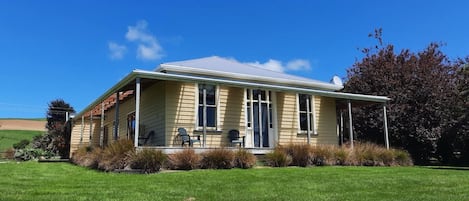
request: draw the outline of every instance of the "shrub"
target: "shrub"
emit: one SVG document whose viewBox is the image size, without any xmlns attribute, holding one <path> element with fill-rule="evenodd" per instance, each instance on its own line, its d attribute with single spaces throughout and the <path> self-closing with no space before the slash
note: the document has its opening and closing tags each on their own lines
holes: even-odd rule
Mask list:
<svg viewBox="0 0 469 201">
<path fill-rule="evenodd" d="M 101 148 L 97 147 L 98 148 L 93 148 L 89 146 L 85 146 L 87 147 L 82 147 L 78 149 L 75 153 L 73 153 L 71 160 L 74 164 L 85 167 L 96 169 L 98 168 L 98 164 L 101 158 L 103 151 Z"/>
<path fill-rule="evenodd" d="M 143 149 L 144 150 L 133 152 L 126 152 L 129 154 L 130 160 L 130 167 L 133 169 L 141 169 L 146 173 L 151 173 L 158 172 L 166 160 L 167 158 L 166 154 L 164 154 L 161 150 Z"/>
<path fill-rule="evenodd" d="M 7 159 L 11 160 L 15 159 L 15 149 L 10 147 L 10 148 L 7 149 L 4 154 L 4 158 Z"/>
<path fill-rule="evenodd" d="M 410 154 L 406 151 L 405 150 L 393 149 L 394 161 L 396 165 L 405 166 L 412 166 L 413 164 L 412 158 L 411 158 Z"/>
<path fill-rule="evenodd" d="M 14 158 L 18 160 L 25 161 L 26 161 L 39 158 L 40 156 L 44 156 L 49 157 L 53 155 L 52 153 L 45 151 L 41 149 L 27 148 L 23 148 L 25 149 L 19 149 L 15 151 Z"/>
<path fill-rule="evenodd" d="M 292 159 L 291 158 L 282 147 L 278 146 L 271 152 L 266 154 L 265 159 L 266 157 L 266 162 L 269 166 L 276 167 L 285 167 L 291 164 Z"/>
<path fill-rule="evenodd" d="M 394 161 L 394 151 L 392 150 L 388 150 L 384 148 L 383 148 L 379 150 L 378 151 L 377 155 L 378 159 L 378 164 L 376 165 L 383 166 L 392 166 L 395 164 Z"/>
<path fill-rule="evenodd" d="M 228 169 L 233 168 L 234 157 L 234 153 L 232 151 L 221 148 L 219 149 L 215 149 L 207 151 L 206 152 L 202 154 L 201 167 L 201 168 L 208 169 Z"/>
<path fill-rule="evenodd" d="M 334 154 L 335 164 L 338 165 L 350 165 L 349 161 L 351 157 L 350 156 L 350 151 L 348 151 L 348 149 L 341 147 L 334 149 Z"/>
<path fill-rule="evenodd" d="M 334 156 L 335 151 L 335 147 L 331 146 L 316 146 L 311 149 L 312 161 L 313 164 L 319 166 L 330 165 L 334 165 L 336 164 L 336 160 Z"/>
<path fill-rule="evenodd" d="M 29 145 L 30 141 L 25 139 L 21 140 L 20 142 L 13 144 L 13 148 L 16 149 L 22 149 L 26 148 L 27 145 Z"/>
<path fill-rule="evenodd" d="M 247 150 L 245 149 L 240 149 L 236 151 L 234 155 L 234 167 L 236 167 L 246 169 L 251 168 L 255 165 L 257 160 L 256 156 Z"/>
<path fill-rule="evenodd" d="M 288 144 L 284 149 L 286 153 L 290 156 L 291 156 L 291 165 L 299 166 L 304 167 L 311 165 L 312 159 L 311 150 L 311 146 L 307 144 Z"/>
<path fill-rule="evenodd" d="M 197 155 L 193 149 L 184 149 L 183 151 L 177 152 L 168 156 L 168 166 L 170 169 L 183 170 L 189 170 L 196 169 L 200 164 L 201 158 L 198 154 Z"/>
<path fill-rule="evenodd" d="M 369 143 L 357 143 L 353 150 L 353 160 L 354 158 L 353 164 L 356 165 L 371 166 L 375 166 L 380 165 L 379 156 L 378 152 L 379 153 L 382 148 L 377 145 Z"/>
<path fill-rule="evenodd" d="M 101 159 L 98 164 L 98 168 L 107 171 L 112 171 L 116 169 L 124 169 L 129 163 L 128 159 L 129 153 L 135 151 L 133 146 L 133 142 L 130 140 L 125 139 L 121 139 L 112 143 L 102 152 L 102 156 Z"/>
</svg>

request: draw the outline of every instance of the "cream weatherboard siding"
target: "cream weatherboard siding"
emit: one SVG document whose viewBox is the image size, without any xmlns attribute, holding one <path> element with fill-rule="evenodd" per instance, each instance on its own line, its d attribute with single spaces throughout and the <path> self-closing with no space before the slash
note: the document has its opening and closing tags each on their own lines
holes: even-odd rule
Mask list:
<svg viewBox="0 0 469 201">
<path fill-rule="evenodd" d="M 166 124 L 165 134 L 166 146 L 179 146 L 180 142 L 177 138 L 177 128 L 181 127 L 184 128 L 191 134 L 194 129 L 195 123 L 195 92 L 196 88 L 194 83 L 179 82 L 173 81 L 166 81 L 165 84 L 166 93 L 165 100 L 165 126 Z"/>
<path fill-rule="evenodd" d="M 219 86 L 219 126 L 223 134 L 217 136 L 221 139 L 218 140 L 219 143 L 212 144 L 212 146 L 230 146 L 228 136 L 228 132 L 233 129 L 240 131 L 240 135 L 243 136 L 245 135 L 245 116 L 244 95 L 245 91 L 244 88 L 232 87 L 223 86 Z"/>
<path fill-rule="evenodd" d="M 296 94 L 292 93 L 278 92 L 277 95 L 277 110 L 278 136 L 278 140 L 279 144 L 284 145 L 290 143 L 302 143 L 302 142 L 306 143 L 306 137 L 298 136 L 298 127 L 296 101 Z"/>
<path fill-rule="evenodd" d="M 296 93 L 281 93 L 277 93 L 277 105 L 279 144 L 283 145 L 291 143 L 307 143 L 307 134 L 299 134 L 297 99 Z M 336 107 L 334 98 L 330 98 L 318 96 L 315 96 L 315 121 L 318 135 L 311 134 L 311 145 L 337 145 L 338 143 L 337 139 L 336 120 Z"/>
<path fill-rule="evenodd" d="M 147 137 L 149 132 L 153 131 L 155 133 L 154 136 L 150 136 L 151 141 L 150 139 L 147 143 L 148 146 L 165 146 L 165 94 L 166 90 L 164 81 L 159 81 L 159 82 L 152 84 L 143 90 L 141 94 L 140 124 L 140 137 Z"/>
<path fill-rule="evenodd" d="M 89 117 L 84 119 L 86 120 L 85 121 L 82 128 L 82 123 L 81 119 L 78 120 L 73 123 L 73 126 L 71 134 L 70 152 L 70 156 L 78 149 L 81 147 L 86 146 L 99 146 L 100 123 L 100 120 L 94 118 L 93 123 L 91 128 L 90 125 L 90 121 Z M 92 130 L 92 136 L 91 140 L 92 144 L 90 144 L 90 127 Z M 82 130 L 83 128 L 83 132 L 82 134 Z"/>
<path fill-rule="evenodd" d="M 325 97 L 315 96 L 315 103 L 316 125 L 318 135 L 312 137 L 312 143 L 318 145 L 338 145 L 337 125 L 336 110 L 336 103 L 334 98 L 329 98 Z"/>
</svg>

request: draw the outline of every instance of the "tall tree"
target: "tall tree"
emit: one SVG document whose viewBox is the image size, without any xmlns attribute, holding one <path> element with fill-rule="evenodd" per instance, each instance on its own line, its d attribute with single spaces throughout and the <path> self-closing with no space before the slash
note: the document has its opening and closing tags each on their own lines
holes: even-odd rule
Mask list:
<svg viewBox="0 0 469 201">
<path fill-rule="evenodd" d="M 61 99 L 52 100 L 48 105 L 47 118 L 47 122 L 46 126 L 48 133 L 40 138 L 36 139 L 33 143 L 34 147 L 43 149 L 44 150 L 59 154 L 63 158 L 68 158 L 69 154 L 70 144 L 70 127 L 69 122 L 66 122 L 67 116 L 75 112 L 74 108 L 67 103 Z"/>
<path fill-rule="evenodd" d="M 453 115 L 446 128 L 444 135 L 440 141 L 438 150 L 444 163 L 459 164 L 469 165 L 469 56 L 464 59 L 460 59 L 456 62 L 457 72 L 456 90 L 458 95 L 456 99 L 455 104 L 451 105 Z"/>
<path fill-rule="evenodd" d="M 436 155 L 437 142 L 441 137 L 444 126 L 452 111 L 446 106 L 453 103 L 454 91 L 454 69 L 447 57 L 440 49 L 440 44 L 432 43 L 422 51 L 415 53 L 407 49 L 402 50 L 396 54 L 393 44 L 383 45 L 381 29 L 377 29 L 374 34 L 369 34 L 378 40 L 378 45 L 363 49 L 364 56 L 362 60 L 355 63 L 347 72 L 347 81 L 344 88 L 345 92 L 387 96 L 392 99 L 388 104 L 389 130 L 391 145 L 408 149 L 416 163 L 421 163 Z M 354 109 L 354 122 L 360 122 L 354 125 L 358 139 L 382 143 L 382 117 L 380 106 L 372 105 Z"/>
</svg>

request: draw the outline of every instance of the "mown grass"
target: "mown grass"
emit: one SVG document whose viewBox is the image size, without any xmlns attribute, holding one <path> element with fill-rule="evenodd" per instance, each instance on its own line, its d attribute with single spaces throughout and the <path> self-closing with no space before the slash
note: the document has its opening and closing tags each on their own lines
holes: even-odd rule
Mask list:
<svg viewBox="0 0 469 201">
<path fill-rule="evenodd" d="M 200 170 L 184 172 L 144 175 L 109 173 L 95 171 L 65 163 L 39 163 L 35 162 L 17 163 L 11 162 L 0 164 L 0 200 L 181 200 L 333 200 L 406 200 L 410 201 L 421 200 L 469 200 L 469 170 L 443 169 L 435 169 L 423 167 L 323 167 L 300 168 L 296 167 L 222 170 Z"/>
<path fill-rule="evenodd" d="M 7 149 L 13 146 L 13 144 L 20 142 L 21 140 L 26 139 L 31 141 L 34 136 L 43 134 L 45 132 L 43 131 L 38 131 L 18 130 L 0 130 L 0 152 L 4 152 Z"/>
</svg>

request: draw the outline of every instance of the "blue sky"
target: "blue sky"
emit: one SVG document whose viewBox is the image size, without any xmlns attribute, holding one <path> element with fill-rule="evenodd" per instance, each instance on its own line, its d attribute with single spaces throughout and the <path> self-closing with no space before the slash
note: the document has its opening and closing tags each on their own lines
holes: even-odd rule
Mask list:
<svg viewBox="0 0 469 201">
<path fill-rule="evenodd" d="M 29 118 L 45 116 L 48 102 L 60 97 L 80 111 L 133 69 L 152 70 L 161 63 L 216 55 L 235 59 L 239 61 L 328 82 L 334 74 L 345 78 L 346 69 L 363 56 L 357 48 L 372 46 L 376 42 L 366 36 L 376 28 L 382 27 L 384 41 L 395 45 L 398 49 L 407 48 L 416 51 L 423 49 L 431 42 L 444 42 L 443 51 L 452 58 L 469 56 L 469 19 L 467 12 L 469 1 L 307 1 L 276 1 L 272 0 L 244 1 L 116 1 L 14 1 L 0 0 L 0 83 L 2 90 L 0 97 L 0 118 L 13 117 Z"/>
</svg>

